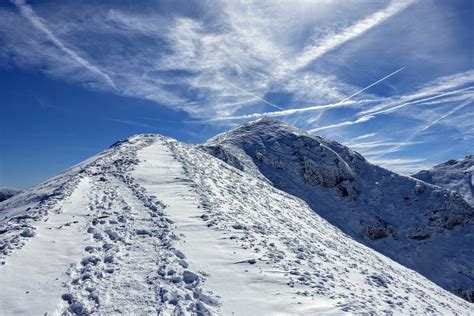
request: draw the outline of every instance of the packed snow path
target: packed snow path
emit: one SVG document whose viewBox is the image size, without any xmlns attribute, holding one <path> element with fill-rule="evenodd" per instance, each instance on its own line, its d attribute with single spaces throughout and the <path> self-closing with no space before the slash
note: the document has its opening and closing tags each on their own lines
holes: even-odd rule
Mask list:
<svg viewBox="0 0 474 316">
<path fill-rule="evenodd" d="M 88 208 L 87 197 L 90 192 L 90 183 L 89 179 L 84 179 L 69 198 L 63 202 L 61 206 L 62 212 L 51 214 L 48 221 L 37 223 L 36 236 L 29 241 L 21 251 L 15 252 L 8 258 L 8 264 L 0 269 L 0 314 L 4 315 L 15 314 L 29 315 L 42 314 L 49 311 L 61 312 L 57 306 L 64 291 L 62 284 L 69 279 L 65 272 L 69 265 L 76 263 L 81 256 L 84 248 L 87 244 L 88 237 L 83 228 L 88 220 L 86 216 Z"/>
<path fill-rule="evenodd" d="M 262 312 L 273 315 L 301 313 L 306 315 L 321 312 L 328 313 L 335 310 L 332 300 L 321 298 L 317 300 L 313 297 L 296 295 L 297 289 L 292 288 L 287 285 L 288 280 L 282 270 L 275 270 L 273 266 L 262 267 L 252 261 L 257 258 L 253 250 L 243 248 L 230 239 L 227 233 L 210 228 L 204 220 L 208 213 L 201 206 L 201 202 L 193 184 L 185 173 L 184 166 L 174 155 L 166 142 L 159 141 L 155 144 L 141 150 L 137 158 L 141 161 L 133 173 L 133 176 L 139 184 L 143 185 L 149 193 L 155 195 L 166 204 L 166 211 L 176 225 L 176 233 L 182 237 L 178 245 L 179 249 L 185 254 L 190 266 L 208 276 L 204 288 L 219 294 L 222 305 L 222 313 L 226 315 L 255 315 Z"/>
<path fill-rule="evenodd" d="M 33 234 L 22 243 L 13 242 L 22 249 L 8 253 L 1 270 L 0 301 L 0 314 L 44 315 L 45 313 L 83 315 L 94 313 L 105 314 L 147 315 L 160 314 L 209 314 L 218 302 L 199 288 L 199 283 L 202 277 L 190 269 L 182 253 L 173 246 L 178 237 L 173 233 L 172 222 L 163 211 L 164 205 L 155 198 L 150 196 L 129 177 L 128 171 L 136 162 L 134 158 L 137 148 L 123 143 L 118 150 L 112 150 L 107 156 L 96 159 L 93 163 L 82 166 L 80 180 L 70 196 L 58 205 L 55 212 L 46 212 L 45 222 L 30 223 Z M 20 213 L 17 209 L 13 212 L 13 220 Z M 7 239 L 9 246 L 16 238 Z M 145 142 L 137 142 L 138 147 L 143 146 Z M 12 220 L 8 216 L 3 220 Z"/>
<path fill-rule="evenodd" d="M 36 189 L 41 192 L 51 190 L 54 194 L 42 194 L 38 205 L 35 189 L 23 193 L 6 204 L 0 204 L 0 237 L 3 263 L 0 267 L 0 312 L 5 315 L 88 314 L 182 315 L 231 314 L 241 315 L 358 313 L 415 314 L 469 314 L 472 306 L 417 274 L 349 238 L 317 215 L 302 201 L 278 190 L 265 182 L 245 174 L 196 148 L 159 136 L 145 135 L 130 138 Z"/>
</svg>

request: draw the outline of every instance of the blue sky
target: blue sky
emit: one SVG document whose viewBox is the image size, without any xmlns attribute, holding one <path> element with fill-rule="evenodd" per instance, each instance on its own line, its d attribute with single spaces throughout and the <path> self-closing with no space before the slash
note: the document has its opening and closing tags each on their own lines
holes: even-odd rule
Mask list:
<svg viewBox="0 0 474 316">
<path fill-rule="evenodd" d="M 410 173 L 449 159 L 473 153 L 474 143 L 474 2 L 469 0 L 377 1 L 193 1 L 38 1 L 0 1 L 0 186 L 23 188 L 37 183 L 98 152 L 117 140 L 138 133 L 161 133 L 186 142 L 197 143 L 239 124 L 264 115 L 275 117 L 318 135 L 341 142 L 360 152 L 371 161 L 398 172 Z M 396 70 L 400 71 L 349 99 L 345 99 Z"/>
</svg>

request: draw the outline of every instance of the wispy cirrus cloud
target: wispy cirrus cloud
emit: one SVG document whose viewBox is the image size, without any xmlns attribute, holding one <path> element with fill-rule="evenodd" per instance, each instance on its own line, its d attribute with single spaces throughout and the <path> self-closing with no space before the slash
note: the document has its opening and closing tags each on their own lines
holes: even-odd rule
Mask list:
<svg viewBox="0 0 474 316">
<path fill-rule="evenodd" d="M 174 108 L 186 110 L 191 116 L 199 118 L 214 117 L 216 113 L 223 116 L 250 110 L 282 109 L 294 106 L 288 103 L 311 102 L 315 99 L 333 102 L 355 88 L 334 76 L 303 70 L 303 64 L 316 59 L 363 34 L 409 6 L 411 2 L 393 3 L 358 20 L 346 22 L 347 28 L 329 27 L 325 29 L 323 37 L 297 50 L 288 44 L 288 38 L 279 32 L 283 22 L 290 36 L 308 27 L 311 39 L 317 34 L 320 26 L 314 24 L 311 16 L 305 16 L 305 10 L 335 6 L 332 2 L 313 4 L 305 2 L 271 4 L 264 2 L 223 2 L 211 7 L 206 7 L 213 17 L 207 21 L 178 14 L 167 16 L 160 12 L 129 13 L 118 8 L 108 9 L 103 7 L 80 9 L 71 17 L 65 16 L 66 22 L 49 11 L 43 11 L 40 17 L 25 0 L 13 0 L 22 15 L 54 45 L 63 53 L 90 72 L 116 93 L 152 100 Z M 266 96 L 270 93 L 290 94 L 291 98 L 283 102 L 273 102 Z M 107 35 L 114 38 L 109 42 L 98 42 L 95 49 L 82 43 Z M 137 50 L 126 44 L 131 37 L 141 49 Z M 61 75 L 61 70 L 54 70 L 55 64 L 48 64 L 49 71 Z M 96 49 L 103 50 L 107 58 L 97 58 Z M 40 50 L 44 47 L 42 43 L 33 49 Z M 55 52 L 51 51 L 50 59 L 54 59 Z M 308 41 L 303 36 L 302 43 Z M 285 69 L 283 77 L 280 69 Z M 295 6 L 294 11 L 287 9 Z M 88 19 L 88 23 L 79 23 Z M 124 38 L 124 42 L 115 38 Z"/>
<path fill-rule="evenodd" d="M 342 45 L 347 42 L 353 40 L 362 35 L 383 22 L 410 6 L 415 1 L 409 0 L 405 1 L 396 1 L 392 2 L 385 8 L 376 12 L 336 33 L 329 34 L 315 44 L 305 48 L 302 54 L 289 64 L 285 65 L 282 72 L 286 72 L 288 68 L 294 71 L 306 67 L 312 62 Z"/>
<path fill-rule="evenodd" d="M 351 144 L 373 142 L 372 146 L 356 147 L 363 153 L 386 164 L 413 147 L 432 143 L 431 153 L 435 153 L 440 129 L 464 149 L 473 136 L 472 111 L 469 102 L 474 92 L 473 65 L 461 63 L 467 49 L 463 46 L 453 53 L 456 42 L 468 42 L 450 21 L 448 5 L 419 1 L 384 1 L 376 2 L 344 1 L 244 1 L 195 2 L 193 6 L 144 0 L 140 5 L 111 2 L 30 2 L 13 0 L 14 6 L 0 8 L 0 66 L 35 69 L 57 78 L 116 94 L 149 100 L 186 113 L 191 119 L 216 126 L 253 119 L 266 115 L 285 119 L 304 129 Z M 373 86 L 375 80 L 405 66 L 404 70 Z M 402 164 L 392 164 L 398 169 Z"/>
<path fill-rule="evenodd" d="M 86 59 L 80 56 L 75 50 L 68 47 L 58 38 L 54 34 L 48 27 L 46 23 L 39 17 L 35 13 L 31 6 L 27 4 L 25 0 L 11 0 L 18 8 L 22 16 L 29 21 L 30 21 L 33 26 L 43 33 L 44 33 L 48 40 L 49 40 L 72 59 L 78 63 L 91 72 L 97 75 L 107 83 L 111 88 L 115 90 L 117 89 L 113 81 L 110 76 L 105 73 L 96 66 Z"/>
</svg>

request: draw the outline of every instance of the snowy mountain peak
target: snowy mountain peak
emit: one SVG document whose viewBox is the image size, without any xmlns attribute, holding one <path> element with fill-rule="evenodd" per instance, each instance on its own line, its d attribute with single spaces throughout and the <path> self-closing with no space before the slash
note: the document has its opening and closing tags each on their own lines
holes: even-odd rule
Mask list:
<svg viewBox="0 0 474 316">
<path fill-rule="evenodd" d="M 239 169 L 247 171 L 258 177 L 267 178 L 256 166 L 260 163 L 271 168 L 282 170 L 292 174 L 308 185 L 322 185 L 326 187 L 334 187 L 347 180 L 353 179 L 361 170 L 361 165 L 367 162 L 362 156 L 348 148 L 334 142 L 328 141 L 320 137 L 314 136 L 280 121 L 269 118 L 264 118 L 238 127 L 226 133 L 221 134 L 209 140 L 205 145 L 211 153 L 232 164 Z"/>
<path fill-rule="evenodd" d="M 406 176 L 400 175 L 370 163 L 358 153 L 343 145 L 299 130 L 274 120 L 262 120 L 240 126 L 207 142 L 203 147 L 207 152 L 235 167 L 257 178 L 267 181 L 276 187 L 307 202 L 314 211 L 359 241 L 418 271 L 443 286 L 471 301 L 474 284 L 471 273 L 473 269 L 470 246 L 462 243 L 472 230 L 474 210 L 457 192 L 445 190 Z M 417 253 L 422 249 L 428 258 L 444 253 L 439 261 L 444 263 L 434 267 Z"/>
<path fill-rule="evenodd" d="M 423 170 L 413 175 L 413 177 L 434 185 L 459 192 L 467 202 L 474 206 L 474 155 L 468 155 L 458 160 L 452 159 L 446 162 L 437 165 L 428 170 Z"/>
<path fill-rule="evenodd" d="M 38 314 L 85 315 L 94 314 L 187 315 L 364 314 L 469 314 L 472 307 L 466 300 L 472 299 L 472 251 L 468 238 L 472 228 L 469 215 L 472 211 L 458 195 L 369 164 L 358 154 L 339 144 L 315 137 L 274 120 L 265 119 L 241 126 L 200 146 L 188 145 L 160 135 L 141 134 L 118 142 L 108 149 L 37 186 L 24 191 L 0 204 L 0 310 L 5 314 Z"/>
</svg>

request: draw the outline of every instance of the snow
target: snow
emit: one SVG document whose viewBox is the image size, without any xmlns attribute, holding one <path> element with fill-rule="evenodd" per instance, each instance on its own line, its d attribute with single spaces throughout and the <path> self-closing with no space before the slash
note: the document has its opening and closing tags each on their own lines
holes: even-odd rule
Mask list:
<svg viewBox="0 0 474 316">
<path fill-rule="evenodd" d="M 241 126 L 211 139 L 201 148 L 232 166 L 256 178 L 261 179 L 288 193 L 303 199 L 318 214 L 358 241 L 421 273 L 443 287 L 469 300 L 473 300 L 474 286 L 471 274 L 474 268 L 473 225 L 474 209 L 458 194 L 390 171 L 369 163 L 361 155 L 342 145 L 298 130 L 284 123 L 272 119 L 264 118 Z"/>
<path fill-rule="evenodd" d="M 62 283 L 67 281 L 68 277 L 65 273 L 70 265 L 78 261 L 86 244 L 85 240 L 87 236 L 80 228 L 86 222 L 87 206 L 86 202 L 90 189 L 90 182 L 84 179 L 78 186 L 72 195 L 61 203 L 62 212 L 58 214 L 51 214 L 47 222 L 38 222 L 35 235 L 24 247 L 21 251 L 12 253 L 8 260 L 8 264 L 1 269 L 0 302 L 0 310 L 7 315 L 18 314 L 28 315 L 43 314 L 49 311 L 55 311 L 61 301 L 60 297 L 63 293 Z"/>
<path fill-rule="evenodd" d="M 103 152 L 36 187 L 27 190 L 0 204 L 0 309 L 3 314 L 60 314 L 64 315 L 111 314 L 209 315 L 290 314 L 339 314 L 343 313 L 404 314 L 450 314 L 469 315 L 472 305 L 435 284 L 418 273 L 405 267 L 355 240 L 326 219 L 305 201 L 273 185 L 257 164 L 249 165 L 254 159 L 242 151 L 228 152 L 225 146 L 211 149 L 200 146 L 186 145 L 160 135 L 138 135 L 117 143 Z M 327 169 L 321 183 L 332 186 L 331 176 L 354 177 L 352 164 L 331 166 L 345 171 Z M 233 168 L 229 163 L 239 162 L 242 168 Z M 444 252 L 440 252 L 440 260 L 446 260 Z M 261 160 L 266 161 L 267 155 L 262 152 Z M 295 135 L 305 135 L 293 129 Z M 219 154 L 219 160 L 209 153 Z"/>
<path fill-rule="evenodd" d="M 459 192 L 467 202 L 474 206 L 474 155 L 469 155 L 457 160 L 450 160 L 444 163 L 435 166 L 428 170 L 423 170 L 411 176 L 428 183 Z"/>
<path fill-rule="evenodd" d="M 9 198 L 20 192 L 21 191 L 12 188 L 2 187 L 0 187 L 0 202 L 1 202 L 8 199 Z"/>
<path fill-rule="evenodd" d="M 318 312 L 328 312 L 335 310 L 333 301 L 323 298 L 316 300 L 310 297 L 298 297 L 286 283 L 287 279 L 277 271 L 263 274 L 259 264 L 253 265 L 248 263 L 249 258 L 255 258 L 255 253 L 241 248 L 232 241 L 222 232 L 208 228 L 202 218 L 203 213 L 197 193 L 185 175 L 182 163 L 175 159 L 170 149 L 160 141 L 138 152 L 138 157 L 141 162 L 133 173 L 133 177 L 151 194 L 158 196 L 166 205 L 166 212 L 175 223 L 177 236 L 183 236 L 178 248 L 186 255 L 187 263 L 197 271 L 206 271 L 210 274 L 205 282 L 204 289 L 212 293 L 219 293 L 220 311 L 226 315 L 246 315 L 259 313 L 276 315 L 296 313 L 305 314 L 314 314 Z M 268 266 L 267 271 L 272 271 Z M 274 300 L 277 294 L 278 300 Z"/>
</svg>

